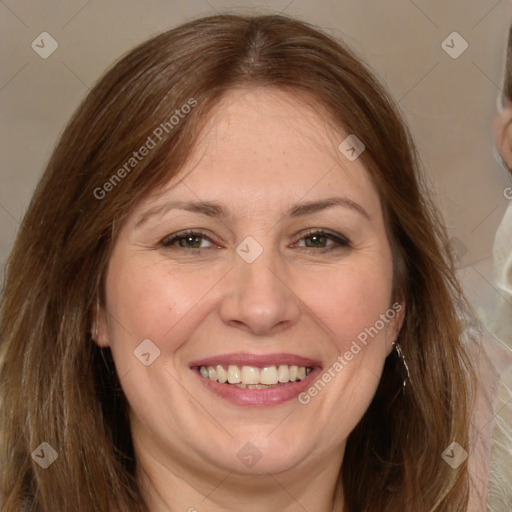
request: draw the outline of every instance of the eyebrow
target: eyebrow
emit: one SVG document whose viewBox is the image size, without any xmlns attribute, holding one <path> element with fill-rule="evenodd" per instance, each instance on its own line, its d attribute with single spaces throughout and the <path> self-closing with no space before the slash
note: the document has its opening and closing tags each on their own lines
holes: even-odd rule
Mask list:
<svg viewBox="0 0 512 512">
<path fill-rule="evenodd" d="M 143 224 L 151 217 L 158 214 L 162 215 L 167 211 L 177 209 L 196 213 L 215 218 L 226 218 L 228 215 L 222 204 L 214 201 L 170 201 L 163 205 L 157 206 L 146 211 L 141 214 L 136 223 L 135 228 Z M 333 197 L 320 200 L 305 202 L 301 202 L 291 206 L 285 216 L 292 218 L 297 218 L 324 210 L 332 207 L 339 206 L 349 209 L 358 213 L 368 220 L 370 220 L 370 216 L 362 206 L 348 198 L 344 197 Z"/>
</svg>

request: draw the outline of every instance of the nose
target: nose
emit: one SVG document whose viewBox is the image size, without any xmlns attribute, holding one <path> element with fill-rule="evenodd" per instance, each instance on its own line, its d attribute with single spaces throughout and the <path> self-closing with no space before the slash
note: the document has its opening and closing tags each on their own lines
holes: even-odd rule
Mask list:
<svg viewBox="0 0 512 512">
<path fill-rule="evenodd" d="M 234 269 L 228 274 L 224 297 L 220 310 L 220 314 L 223 322 L 233 327 L 237 327 L 256 335 L 268 335 L 275 334 L 293 326 L 299 319 L 301 310 L 299 298 L 295 295 L 286 280 L 286 276 L 283 270 L 279 271 L 273 261 L 273 255 L 266 251 L 255 261 L 248 264 L 237 256 Z"/>
</svg>

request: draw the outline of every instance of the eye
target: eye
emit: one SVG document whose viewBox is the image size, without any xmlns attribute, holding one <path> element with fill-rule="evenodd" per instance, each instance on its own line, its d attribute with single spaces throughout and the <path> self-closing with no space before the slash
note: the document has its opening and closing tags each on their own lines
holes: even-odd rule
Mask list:
<svg viewBox="0 0 512 512">
<path fill-rule="evenodd" d="M 303 248 L 307 250 L 317 250 L 317 252 L 323 252 L 350 247 L 350 242 L 346 237 L 323 230 L 311 230 L 303 235 L 300 239 L 294 246 Z M 166 237 L 161 241 L 161 245 L 165 248 L 188 249 L 204 249 L 218 246 L 212 239 L 201 232 L 190 230 L 186 230 Z"/>
<path fill-rule="evenodd" d="M 201 249 L 210 247 L 215 245 L 212 240 L 201 232 L 189 230 L 170 235 L 161 241 L 161 246 L 169 248 L 174 246 L 179 249 Z M 204 242 L 205 242 L 211 245 L 204 245 Z"/>
<path fill-rule="evenodd" d="M 302 236 L 298 243 L 294 245 L 308 249 L 318 249 L 323 252 L 350 247 L 350 242 L 346 237 L 323 230 L 311 230 Z M 304 241 L 304 245 L 299 245 L 299 244 Z"/>
</svg>

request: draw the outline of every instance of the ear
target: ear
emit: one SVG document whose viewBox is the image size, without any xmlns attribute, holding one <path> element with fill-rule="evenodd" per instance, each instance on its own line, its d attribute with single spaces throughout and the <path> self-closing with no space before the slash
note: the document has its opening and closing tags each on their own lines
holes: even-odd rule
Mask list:
<svg viewBox="0 0 512 512">
<path fill-rule="evenodd" d="M 99 347 L 104 348 L 109 346 L 107 332 L 107 315 L 105 310 L 98 302 L 95 308 L 92 313 L 91 317 L 91 335 L 93 340 Z"/>
<path fill-rule="evenodd" d="M 386 317 L 389 318 L 386 329 L 386 339 L 388 343 L 387 350 L 387 356 L 391 353 L 397 340 L 405 318 L 405 300 L 401 298 L 392 304 L 386 313 Z"/>
<path fill-rule="evenodd" d="M 512 175 L 512 102 L 505 99 L 503 108 L 495 115 L 492 125 L 495 139 L 496 147 L 505 165 Z"/>
</svg>

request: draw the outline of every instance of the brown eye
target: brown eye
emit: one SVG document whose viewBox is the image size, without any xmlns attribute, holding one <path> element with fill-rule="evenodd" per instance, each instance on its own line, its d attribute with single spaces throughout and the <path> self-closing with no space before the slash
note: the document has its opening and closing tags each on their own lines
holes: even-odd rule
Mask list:
<svg viewBox="0 0 512 512">
<path fill-rule="evenodd" d="M 318 249 L 326 251 L 349 247 L 351 243 L 345 237 L 324 231 L 320 230 L 309 232 L 302 236 L 299 242 L 304 241 L 304 245 L 302 247 L 309 249 Z"/>
<path fill-rule="evenodd" d="M 180 249 L 200 249 L 210 247 L 208 246 L 201 245 L 205 242 L 209 243 L 211 247 L 213 245 L 212 241 L 208 237 L 203 234 L 198 232 L 191 232 L 183 232 L 171 235 L 163 239 L 161 243 L 163 247 L 169 248 L 174 246 Z"/>
<path fill-rule="evenodd" d="M 317 248 L 320 247 L 322 248 L 326 246 L 327 242 L 330 242 L 329 238 L 324 235 L 317 234 L 315 235 L 311 235 L 303 239 L 306 241 L 306 247 L 313 247 Z"/>
</svg>

